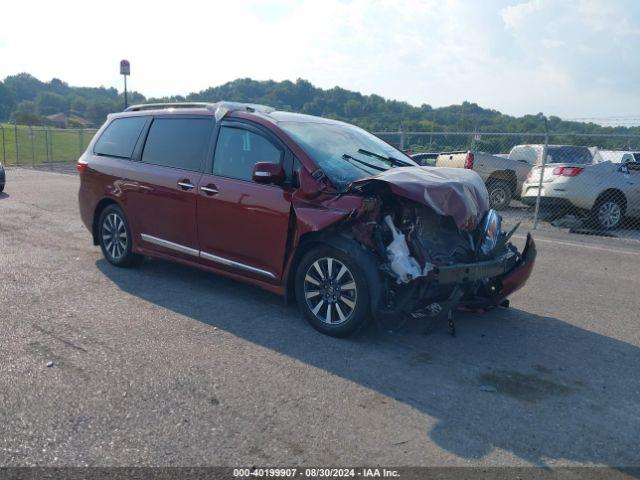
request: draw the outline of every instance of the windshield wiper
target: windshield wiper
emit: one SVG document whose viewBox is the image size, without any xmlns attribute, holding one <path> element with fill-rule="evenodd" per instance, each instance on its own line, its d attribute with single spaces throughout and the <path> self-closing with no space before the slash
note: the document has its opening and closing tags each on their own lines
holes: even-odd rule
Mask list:
<svg viewBox="0 0 640 480">
<path fill-rule="evenodd" d="M 369 163 L 359 159 L 347 154 L 343 154 L 341 158 L 348 161 L 350 160 L 354 161 L 373 169 L 379 171 L 386 171 L 387 169 L 383 167 Z"/>
<path fill-rule="evenodd" d="M 415 166 L 408 162 L 397 159 L 393 157 L 388 157 L 381 155 L 362 149 L 358 149 L 358 153 L 359 153 L 386 161 L 387 161 L 396 166 Z"/>
</svg>

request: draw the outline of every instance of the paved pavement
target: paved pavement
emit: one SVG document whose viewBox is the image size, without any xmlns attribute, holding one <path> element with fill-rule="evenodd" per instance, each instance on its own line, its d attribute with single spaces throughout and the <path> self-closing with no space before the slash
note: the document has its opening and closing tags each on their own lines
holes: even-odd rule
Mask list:
<svg viewBox="0 0 640 480">
<path fill-rule="evenodd" d="M 259 289 L 169 263 L 149 260 L 136 270 L 120 270 L 106 263 L 79 221 L 76 202 L 77 176 L 10 168 L 6 193 L 0 196 L 0 400 L 0 465 L 397 465 L 640 465 L 640 297 L 640 249 L 634 241 L 546 232 L 536 234 L 539 250 L 538 264 L 528 285 L 512 297 L 512 308 L 483 314 L 460 314 L 457 338 L 448 336 L 445 324 L 410 324 L 403 332 L 392 334 L 371 329 L 354 339 L 340 340 L 322 336 L 308 326 L 294 307 Z M 524 231 L 515 240 L 523 244 Z"/>
</svg>

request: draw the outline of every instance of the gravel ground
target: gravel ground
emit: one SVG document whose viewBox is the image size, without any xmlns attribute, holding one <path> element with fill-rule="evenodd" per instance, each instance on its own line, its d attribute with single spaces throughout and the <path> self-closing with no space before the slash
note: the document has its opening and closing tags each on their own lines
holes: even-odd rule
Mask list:
<svg viewBox="0 0 640 480">
<path fill-rule="evenodd" d="M 441 323 L 413 323 L 397 334 L 370 329 L 354 339 L 337 340 L 312 331 L 293 306 L 285 306 L 280 298 L 246 285 L 173 264 L 148 259 L 139 269 L 123 270 L 107 265 L 80 222 L 76 203 L 78 176 L 9 168 L 6 194 L 0 194 L 0 348 L 3 354 L 0 366 L 0 466 L 54 465 L 358 465 L 369 464 L 421 466 L 584 465 L 640 466 L 640 324 L 640 250 L 637 242 L 545 231 L 536 232 L 539 252 L 538 263 L 528 285 L 512 297 L 511 308 L 483 314 L 459 314 L 455 339 Z M 515 238 L 522 245 L 524 231 Z"/>
</svg>

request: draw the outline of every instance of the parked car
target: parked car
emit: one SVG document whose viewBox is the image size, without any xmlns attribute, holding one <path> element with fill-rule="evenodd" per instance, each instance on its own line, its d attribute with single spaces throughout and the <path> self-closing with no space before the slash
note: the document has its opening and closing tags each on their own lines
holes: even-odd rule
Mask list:
<svg viewBox="0 0 640 480">
<path fill-rule="evenodd" d="M 425 152 L 421 153 L 417 153 L 410 155 L 413 160 L 420 165 L 425 166 L 435 166 L 437 158 L 439 153 L 434 152 Z"/>
<path fill-rule="evenodd" d="M 498 210 L 508 207 L 512 198 L 519 198 L 522 186 L 533 165 L 540 164 L 544 146 L 540 144 L 525 144 L 514 146 L 507 156 L 501 154 L 493 155 L 473 151 L 444 153 L 437 158 L 436 166 L 472 169 L 481 176 L 487 187 L 489 194 L 491 207 Z M 548 145 L 548 158 L 565 159 L 570 159 L 570 161 L 592 163 L 594 154 L 586 147 L 578 146 Z"/>
<path fill-rule="evenodd" d="M 557 163 L 552 161 L 545 167 L 543 175 L 541 166 L 534 167 L 529 177 L 523 185 L 522 202 L 534 206 L 539 189 L 541 207 L 551 211 L 555 218 L 568 213 L 586 214 L 592 223 L 600 229 L 609 230 L 620 226 L 625 215 L 631 217 L 640 217 L 640 162 L 617 163 L 603 162 L 593 164 L 562 162 Z M 542 175 L 542 185 L 540 189 L 540 179 Z"/>
<path fill-rule="evenodd" d="M 0 193 L 4 191 L 6 180 L 6 175 L 5 170 L 1 162 L 0 163 Z"/>
<path fill-rule="evenodd" d="M 108 262 L 121 268 L 138 264 L 144 255 L 170 260 L 244 281 L 297 301 L 308 322 L 320 332 L 337 336 L 350 334 L 372 319 L 381 322 L 397 321 L 403 316 L 450 312 L 459 305 L 481 308 L 496 306 L 525 283 L 532 270 L 537 250 L 529 235 L 522 253 L 509 243 L 509 234 L 502 231 L 500 217 L 488 207 L 487 191 L 477 175 L 463 170 L 422 167 L 393 147 L 360 128 L 333 120 L 278 111 L 262 106 L 222 102 L 215 104 L 179 104 L 138 106 L 110 115 L 77 163 L 80 174 L 79 204 L 82 220 Z"/>
<path fill-rule="evenodd" d="M 594 163 L 606 162 L 607 161 L 615 163 L 625 163 L 637 161 L 640 161 L 640 154 L 636 154 L 639 156 L 636 160 L 636 155 L 632 152 L 626 151 L 604 150 L 598 150 L 594 155 Z"/>
<path fill-rule="evenodd" d="M 488 191 L 491 208 L 498 210 L 506 209 L 513 198 L 518 196 L 524 180 L 531 169 L 532 163 L 526 158 L 513 159 L 510 155 L 506 158 L 502 156 L 488 154 L 482 152 L 462 151 L 458 152 L 441 153 L 437 158 L 436 163 L 437 167 L 463 168 L 472 170 L 478 173 L 484 182 Z"/>
</svg>

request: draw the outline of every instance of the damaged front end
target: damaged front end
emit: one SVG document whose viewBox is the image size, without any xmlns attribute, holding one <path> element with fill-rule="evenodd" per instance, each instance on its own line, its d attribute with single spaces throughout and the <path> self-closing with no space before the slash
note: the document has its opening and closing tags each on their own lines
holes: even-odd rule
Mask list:
<svg viewBox="0 0 640 480">
<path fill-rule="evenodd" d="M 454 334 L 452 311 L 457 308 L 482 310 L 506 304 L 506 297 L 524 285 L 532 270 L 537 255 L 533 238 L 528 234 L 524 249 L 520 253 L 510 240 L 515 228 L 508 232 L 503 231 L 500 216 L 488 207 L 486 188 L 473 172 L 459 174 L 459 168 L 455 173 L 413 168 L 393 169 L 389 175 L 382 175 L 359 181 L 351 189 L 365 198 L 357 216 L 342 226 L 341 230 L 373 253 L 378 263 L 382 285 L 372 296 L 373 315 L 382 323 L 397 322 L 399 317 L 410 316 L 415 318 L 448 315 L 450 328 Z"/>
</svg>

